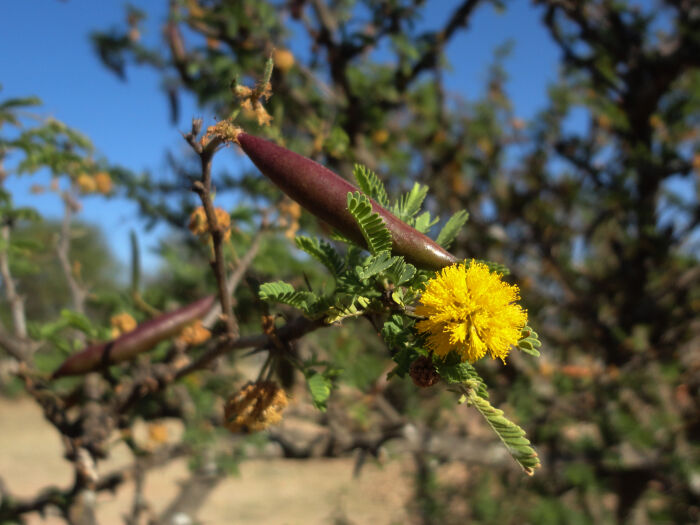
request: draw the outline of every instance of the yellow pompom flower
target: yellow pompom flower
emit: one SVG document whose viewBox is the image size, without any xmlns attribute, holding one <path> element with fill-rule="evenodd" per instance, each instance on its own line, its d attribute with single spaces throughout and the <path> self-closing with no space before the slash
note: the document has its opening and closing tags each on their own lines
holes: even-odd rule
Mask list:
<svg viewBox="0 0 700 525">
<path fill-rule="evenodd" d="M 474 362 L 489 353 L 492 358 L 499 358 L 504 362 L 512 346 L 516 345 L 521 335 L 521 329 L 527 324 L 527 312 L 515 302 L 520 298 L 518 288 L 503 281 L 500 274 L 490 272 L 485 264 L 472 260 L 470 264 L 460 263 L 443 268 L 436 276 L 428 282 L 415 312 L 427 319 L 417 322 L 416 327 L 419 332 L 428 334 L 427 345 L 437 355 L 443 357 L 455 350 L 464 361 Z"/>
</svg>

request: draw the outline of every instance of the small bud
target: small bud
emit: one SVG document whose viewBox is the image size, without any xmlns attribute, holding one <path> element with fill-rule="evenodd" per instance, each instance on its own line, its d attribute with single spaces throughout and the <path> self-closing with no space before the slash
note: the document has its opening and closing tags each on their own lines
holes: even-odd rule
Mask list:
<svg viewBox="0 0 700 525">
<path fill-rule="evenodd" d="M 435 368 L 430 358 L 425 356 L 421 356 L 414 360 L 409 369 L 409 374 L 415 385 L 424 388 L 432 386 L 440 380 L 440 377 Z"/>
</svg>

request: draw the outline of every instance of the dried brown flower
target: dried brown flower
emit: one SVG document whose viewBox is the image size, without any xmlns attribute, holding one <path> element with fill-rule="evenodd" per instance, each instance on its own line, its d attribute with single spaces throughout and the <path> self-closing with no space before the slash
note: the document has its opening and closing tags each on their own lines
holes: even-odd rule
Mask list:
<svg viewBox="0 0 700 525">
<path fill-rule="evenodd" d="M 100 193 L 104 195 L 109 194 L 112 189 L 112 180 L 109 174 L 105 172 L 99 172 L 94 176 L 94 180 L 96 185 L 96 190 Z"/>
<path fill-rule="evenodd" d="M 203 326 L 201 319 L 197 319 L 195 322 L 185 327 L 177 338 L 180 341 L 185 344 L 192 345 L 199 345 L 211 338 L 211 332 Z"/>
<path fill-rule="evenodd" d="M 201 205 L 192 212 L 188 226 L 189 230 L 195 235 L 203 235 L 211 231 L 206 217 L 206 213 L 203 207 Z M 215 211 L 218 226 L 224 233 L 224 240 L 229 240 L 231 233 L 230 226 L 230 214 L 221 208 L 216 208 Z"/>
<path fill-rule="evenodd" d="M 232 432 L 256 432 L 264 429 L 282 420 L 282 413 L 288 404 L 288 399 L 284 390 L 272 381 L 259 381 L 255 383 L 248 383 L 231 397 L 227 400 L 225 408 L 225 426 Z"/>
<path fill-rule="evenodd" d="M 112 316 L 110 320 L 110 324 L 112 328 L 111 334 L 113 338 L 117 337 L 125 333 L 129 332 L 133 330 L 137 327 L 137 322 L 130 314 L 126 312 L 122 312 L 122 313 Z"/>
<path fill-rule="evenodd" d="M 79 175 L 76 182 L 77 182 L 78 187 L 82 193 L 94 193 L 97 189 L 97 184 L 93 176 L 84 173 Z"/>
</svg>

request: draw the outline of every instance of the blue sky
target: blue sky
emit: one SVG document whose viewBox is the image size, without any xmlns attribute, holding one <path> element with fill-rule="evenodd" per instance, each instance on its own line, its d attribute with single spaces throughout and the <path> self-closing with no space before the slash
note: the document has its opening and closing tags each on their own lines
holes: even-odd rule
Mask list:
<svg viewBox="0 0 700 525">
<path fill-rule="evenodd" d="M 93 141 L 99 156 L 136 171 L 148 170 L 157 176 L 169 176 L 164 159 L 165 150 L 186 149 L 180 130 L 186 130 L 192 116 L 202 116 L 209 123 L 216 117 L 198 110 L 190 99 L 182 100 L 180 123 L 171 125 L 167 104 L 156 73 L 144 68 L 128 67 L 126 83 L 121 81 L 101 65 L 90 44 L 89 33 L 121 24 L 125 16 L 125 3 L 112 0 L 25 0 L 18 2 L 4 2 L 0 14 L 0 98 L 35 95 L 43 99 L 42 116 L 51 116 L 84 133 Z M 508 40 L 514 40 L 515 48 L 505 63 L 509 76 L 507 88 L 518 116 L 528 119 L 544 106 L 547 98 L 547 86 L 557 75 L 558 53 L 540 22 L 540 14 L 526 1 L 517 1 L 501 14 L 488 4 L 478 9 L 466 32 L 460 32 L 447 50 L 452 69 L 446 76 L 447 89 L 471 100 L 481 93 L 494 49 Z M 79 218 L 102 227 L 115 255 L 124 263 L 129 259 L 129 229 L 144 230 L 134 205 L 121 199 L 106 199 L 96 196 L 86 198 Z M 11 177 L 7 184 L 17 204 L 34 206 L 46 217 L 55 218 L 61 215 L 60 203 L 54 194 L 31 195 L 27 189 L 32 184 L 49 180 L 46 174 L 39 173 L 33 176 Z M 165 0 L 134 2 L 150 14 L 141 34 L 148 43 L 160 39 L 160 27 L 167 5 Z M 432 3 L 440 8 L 428 11 L 424 24 L 434 28 L 447 18 L 457 0 L 442 0 Z M 144 263 L 146 269 L 155 269 L 158 260 L 148 251 L 166 231 L 157 227 L 151 234 L 140 237 L 145 244 Z M 216 156 L 218 162 L 232 161 L 234 153 Z"/>
</svg>

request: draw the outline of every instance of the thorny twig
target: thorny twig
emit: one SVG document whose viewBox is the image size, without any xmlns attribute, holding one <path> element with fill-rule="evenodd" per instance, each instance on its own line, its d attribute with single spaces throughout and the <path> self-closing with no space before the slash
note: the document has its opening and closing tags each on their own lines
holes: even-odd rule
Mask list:
<svg viewBox="0 0 700 525">
<path fill-rule="evenodd" d="M 223 141 L 218 137 L 214 137 L 204 145 L 200 144 L 197 139 L 202 123 L 201 119 L 194 119 L 190 133 L 184 135 L 187 141 L 200 158 L 202 174 L 201 180 L 195 181 L 192 186 L 192 190 L 199 195 L 205 212 L 213 245 L 214 259 L 211 264 L 215 274 L 224 319 L 228 333 L 233 337 L 239 337 L 239 327 L 233 312 L 231 297 L 228 291 L 227 281 L 223 251 L 223 245 L 225 232 L 219 226 L 211 196 L 211 167 L 214 154 Z"/>
<path fill-rule="evenodd" d="M 238 260 L 235 269 L 231 275 L 227 282 L 227 295 L 232 297 L 245 273 L 252 263 L 259 250 L 261 241 L 263 236 L 267 230 L 267 221 L 263 220 L 261 227 L 253 239 L 250 246 L 244 256 Z M 221 303 L 214 306 L 204 318 L 202 322 L 207 327 L 212 325 L 221 312 Z"/>
<path fill-rule="evenodd" d="M 70 248 L 70 230 L 73 213 L 78 210 L 80 205 L 75 199 L 73 192 L 74 186 L 71 189 L 62 193 L 62 197 L 64 204 L 64 213 L 59 236 L 56 248 L 58 258 L 65 278 L 68 284 L 71 296 L 72 304 L 74 310 L 79 313 L 84 313 L 84 306 L 87 295 L 87 290 L 82 287 L 75 278 L 73 269 L 71 265 L 69 256 Z"/>
<path fill-rule="evenodd" d="M 25 339 L 27 334 L 26 327 L 26 321 L 24 307 L 24 298 L 17 292 L 14 281 L 10 271 L 8 253 L 6 248 L 0 250 L 0 271 L 4 284 L 6 298 L 10 306 L 12 317 L 14 335 L 21 339 Z M 5 247 L 9 246 L 10 236 L 10 224 L 4 223 L 1 230 L 2 240 Z"/>
</svg>

